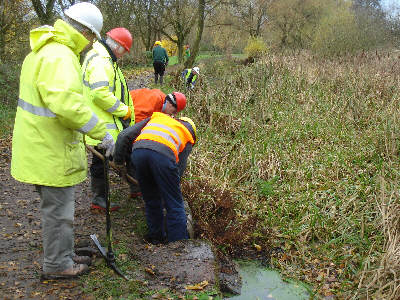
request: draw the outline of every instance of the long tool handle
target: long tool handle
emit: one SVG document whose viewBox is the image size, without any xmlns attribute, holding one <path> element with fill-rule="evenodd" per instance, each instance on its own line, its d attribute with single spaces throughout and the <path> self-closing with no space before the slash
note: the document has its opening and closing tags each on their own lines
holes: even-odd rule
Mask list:
<svg viewBox="0 0 400 300">
<path fill-rule="evenodd" d="M 95 155 L 104 162 L 105 159 L 103 155 L 92 147 L 88 145 L 85 145 L 87 149 Z M 139 186 L 139 184 L 137 180 L 132 177 L 128 174 L 126 174 L 126 177 L 129 182 L 134 184 L 138 186 Z M 109 165 L 115 170 L 119 170 L 118 169 L 112 161 L 109 161 Z"/>
<path fill-rule="evenodd" d="M 103 162 L 104 172 L 105 183 L 104 187 L 106 199 L 106 233 L 107 241 L 108 253 L 112 253 L 112 249 L 111 230 L 111 222 L 110 207 L 111 203 L 109 185 L 109 161 L 107 157 Z"/>
<path fill-rule="evenodd" d="M 107 245 L 107 249 L 106 260 L 108 265 L 119 275 L 125 279 L 128 280 L 128 279 L 121 271 L 117 266 L 115 256 L 112 249 L 112 242 L 111 219 L 110 209 L 111 201 L 110 197 L 109 174 L 109 159 L 106 157 L 104 157 L 104 165 L 103 163 L 104 169 L 105 184 L 106 206 L 106 229 Z"/>
</svg>

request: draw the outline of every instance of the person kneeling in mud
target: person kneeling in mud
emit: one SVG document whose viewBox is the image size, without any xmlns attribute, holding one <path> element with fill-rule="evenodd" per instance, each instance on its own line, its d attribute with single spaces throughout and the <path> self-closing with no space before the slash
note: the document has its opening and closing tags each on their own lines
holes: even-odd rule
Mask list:
<svg viewBox="0 0 400 300">
<path fill-rule="evenodd" d="M 145 202 L 146 220 L 149 232 L 144 236 L 147 242 L 154 244 L 177 241 L 189 238 L 187 228 L 187 220 L 180 185 L 180 179 L 185 169 L 188 157 L 196 140 L 196 127 L 191 119 L 184 117 L 177 119 L 161 112 L 154 112 L 152 116 L 124 130 L 118 135 L 114 155 L 114 162 L 123 169 L 125 155 L 130 149 L 133 141 L 131 157 L 132 162 L 136 167 L 136 178 L 138 179 L 143 198 Z M 164 207 L 166 211 L 165 217 L 163 213 Z M 164 228 L 164 217 L 165 219 L 166 228 Z"/>
</svg>

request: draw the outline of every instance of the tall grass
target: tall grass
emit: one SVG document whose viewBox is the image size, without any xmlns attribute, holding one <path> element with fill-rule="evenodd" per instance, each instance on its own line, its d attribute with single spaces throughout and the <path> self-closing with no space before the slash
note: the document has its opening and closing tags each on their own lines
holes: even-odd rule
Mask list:
<svg viewBox="0 0 400 300">
<path fill-rule="evenodd" d="M 400 116 L 399 112 L 400 68 L 397 56 L 390 54 L 381 55 L 373 53 L 333 60 L 321 60 L 305 54 L 294 56 L 270 55 L 252 65 L 245 66 L 229 60 L 213 59 L 202 66 L 202 82 L 190 96 L 186 111 L 199 126 L 200 138 L 189 165 L 189 188 L 194 189 L 199 179 L 211 186 L 230 192 L 233 196 L 237 223 L 255 219 L 249 241 L 283 251 L 273 252 L 272 263 L 287 275 L 312 283 L 319 295 L 336 295 L 342 298 L 377 298 L 394 299 L 400 297 L 399 204 L 399 148 Z M 213 218 L 212 212 L 203 209 L 209 202 L 216 201 L 212 189 L 205 189 L 189 199 L 198 219 Z M 227 232 L 233 229 L 231 224 L 226 227 Z"/>
<path fill-rule="evenodd" d="M 0 137 L 3 137 L 9 134 L 12 130 L 13 122 L 15 115 L 15 110 L 18 98 L 19 86 L 19 74 L 21 65 L 17 63 L 13 62 L 6 62 L 4 63 L 0 62 Z"/>
</svg>

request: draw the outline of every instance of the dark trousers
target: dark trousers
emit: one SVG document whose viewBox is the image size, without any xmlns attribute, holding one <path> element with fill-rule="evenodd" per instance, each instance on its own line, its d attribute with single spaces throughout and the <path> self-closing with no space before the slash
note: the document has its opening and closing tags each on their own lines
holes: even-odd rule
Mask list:
<svg viewBox="0 0 400 300">
<path fill-rule="evenodd" d="M 136 174 L 145 203 L 146 215 L 146 219 L 148 227 L 149 235 L 156 238 L 168 236 L 168 241 L 171 242 L 188 238 L 187 223 L 182 194 L 180 187 L 180 179 L 178 169 L 176 162 L 164 155 L 149 149 L 135 149 L 132 153 L 131 159 L 136 168 Z M 166 208 L 166 231 L 163 225 L 164 221 L 163 208 Z"/>
<path fill-rule="evenodd" d="M 154 61 L 153 64 L 154 70 L 154 74 L 157 75 L 163 76 L 165 71 L 165 63 L 160 61 Z"/>
<path fill-rule="evenodd" d="M 103 161 L 95 155 L 93 153 L 92 158 L 92 162 L 90 166 L 90 170 L 92 190 L 95 194 L 97 196 L 105 197 L 105 187 L 104 166 Z M 130 176 L 135 177 L 135 170 L 131 163 L 130 158 L 127 157 L 127 172 Z M 129 183 L 131 192 L 138 192 L 136 185 Z M 93 147 L 104 156 L 106 151 L 97 147 Z"/>
</svg>

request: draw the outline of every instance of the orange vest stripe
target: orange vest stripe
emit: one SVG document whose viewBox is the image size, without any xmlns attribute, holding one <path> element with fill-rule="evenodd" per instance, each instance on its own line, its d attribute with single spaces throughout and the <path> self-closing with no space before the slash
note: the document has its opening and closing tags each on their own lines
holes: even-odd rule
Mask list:
<svg viewBox="0 0 400 300">
<path fill-rule="evenodd" d="M 178 156 L 181 151 L 182 152 L 188 142 L 194 145 L 194 140 L 190 132 L 183 124 L 176 120 L 163 113 L 155 112 L 152 116 L 150 120 L 142 130 L 136 141 L 143 140 L 151 140 L 165 145 L 171 149 L 175 155 L 177 163 L 179 160 Z"/>
</svg>

